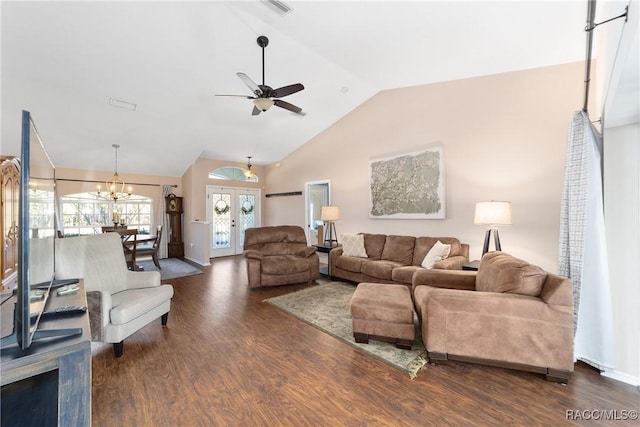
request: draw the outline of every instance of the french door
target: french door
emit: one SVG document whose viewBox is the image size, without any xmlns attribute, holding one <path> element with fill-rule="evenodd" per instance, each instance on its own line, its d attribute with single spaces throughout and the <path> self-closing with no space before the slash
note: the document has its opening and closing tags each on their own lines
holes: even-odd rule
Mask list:
<svg viewBox="0 0 640 427">
<path fill-rule="evenodd" d="M 216 257 L 243 254 L 244 232 L 247 228 L 260 226 L 260 189 L 207 186 L 207 221 L 211 222 L 212 235 L 210 253 L 210 257 Z"/>
</svg>

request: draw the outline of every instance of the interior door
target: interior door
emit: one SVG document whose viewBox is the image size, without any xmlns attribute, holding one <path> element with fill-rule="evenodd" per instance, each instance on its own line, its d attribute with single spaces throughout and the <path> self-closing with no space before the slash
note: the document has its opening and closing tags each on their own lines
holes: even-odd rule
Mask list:
<svg viewBox="0 0 640 427">
<path fill-rule="evenodd" d="M 217 257 L 242 254 L 244 241 L 244 232 L 247 228 L 260 226 L 260 189 L 207 186 L 207 220 L 212 223 L 212 233 L 210 257 Z"/>
</svg>

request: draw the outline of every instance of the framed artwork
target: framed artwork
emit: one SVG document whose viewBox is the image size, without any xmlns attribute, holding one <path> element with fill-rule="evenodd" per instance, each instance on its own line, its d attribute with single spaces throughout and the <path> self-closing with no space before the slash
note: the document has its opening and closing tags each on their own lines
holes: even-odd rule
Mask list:
<svg viewBox="0 0 640 427">
<path fill-rule="evenodd" d="M 445 219 L 445 204 L 444 165 L 441 145 L 420 151 L 392 157 L 370 160 L 370 217 L 381 219 Z"/>
</svg>

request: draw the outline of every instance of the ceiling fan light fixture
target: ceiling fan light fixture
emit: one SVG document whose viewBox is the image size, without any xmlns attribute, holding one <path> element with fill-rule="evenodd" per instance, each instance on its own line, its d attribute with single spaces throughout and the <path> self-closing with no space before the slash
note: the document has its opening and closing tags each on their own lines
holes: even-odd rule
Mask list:
<svg viewBox="0 0 640 427">
<path fill-rule="evenodd" d="M 266 112 L 274 103 L 273 99 L 267 98 L 258 98 L 253 101 L 255 106 L 263 112 Z"/>
<path fill-rule="evenodd" d="M 280 99 L 298 92 L 304 89 L 304 85 L 298 83 L 285 86 L 274 89 L 265 83 L 265 47 L 269 44 L 269 40 L 266 36 L 262 35 L 257 38 L 256 42 L 262 50 L 262 84 L 258 85 L 248 76 L 244 73 L 240 72 L 235 73 L 251 91 L 253 96 L 233 95 L 215 95 L 218 96 L 233 96 L 252 99 L 254 106 L 251 112 L 251 116 L 257 116 L 262 112 L 266 112 L 273 105 L 298 114 L 302 112 L 301 108 Z"/>
</svg>

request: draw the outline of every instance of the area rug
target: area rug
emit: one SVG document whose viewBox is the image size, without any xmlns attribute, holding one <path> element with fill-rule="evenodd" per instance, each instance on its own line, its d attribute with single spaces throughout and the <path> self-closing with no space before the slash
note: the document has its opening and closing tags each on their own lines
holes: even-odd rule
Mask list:
<svg viewBox="0 0 640 427">
<path fill-rule="evenodd" d="M 416 340 L 411 350 L 404 350 L 396 348 L 394 344 L 372 340 L 367 344 L 356 343 L 352 334 L 352 320 L 349 307 L 350 301 L 356 286 L 340 282 L 330 282 L 288 294 L 267 299 L 265 301 L 289 313 L 311 325 L 369 354 L 394 367 L 409 374 L 411 379 L 415 378 L 418 372 L 427 362 L 425 349 L 416 319 Z"/>
<path fill-rule="evenodd" d="M 137 261 L 136 264 L 144 269 L 144 271 L 159 271 L 161 274 L 161 280 L 167 280 L 182 277 L 195 275 L 204 273 L 201 270 L 181 260 L 174 258 L 169 258 L 165 259 L 160 259 L 159 262 L 161 267 L 161 271 L 155 266 L 152 260 L 145 260 Z"/>
</svg>

